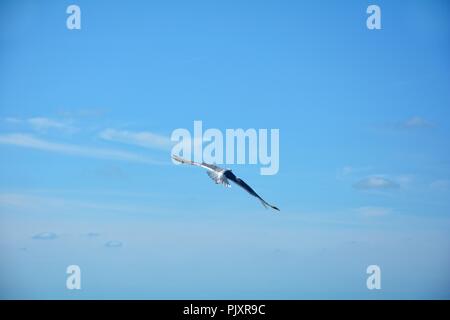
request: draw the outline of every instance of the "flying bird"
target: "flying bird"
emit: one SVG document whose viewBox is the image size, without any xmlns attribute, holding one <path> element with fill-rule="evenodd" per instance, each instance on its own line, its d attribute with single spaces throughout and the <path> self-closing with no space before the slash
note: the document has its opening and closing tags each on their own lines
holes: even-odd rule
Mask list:
<svg viewBox="0 0 450 320">
<path fill-rule="evenodd" d="M 280 211 L 277 207 L 270 204 L 260 197 L 246 182 L 239 178 L 233 173 L 231 169 L 225 169 L 212 164 L 203 163 L 205 162 L 200 163 L 185 159 L 175 155 L 171 155 L 174 160 L 183 164 L 188 164 L 204 168 L 211 179 L 215 181 L 216 184 L 221 184 L 226 187 L 230 187 L 230 181 L 241 187 L 251 195 L 259 199 L 265 208 L 270 207 L 275 210 Z"/>
</svg>

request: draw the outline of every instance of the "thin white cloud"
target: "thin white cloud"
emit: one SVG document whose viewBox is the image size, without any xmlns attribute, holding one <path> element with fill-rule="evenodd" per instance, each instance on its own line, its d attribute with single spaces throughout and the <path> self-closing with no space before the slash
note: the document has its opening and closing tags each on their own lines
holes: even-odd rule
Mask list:
<svg viewBox="0 0 450 320">
<path fill-rule="evenodd" d="M 134 132 L 123 130 L 118 130 L 109 128 L 104 130 L 99 134 L 100 138 L 110 141 L 118 142 L 149 148 L 155 149 L 170 150 L 173 144 L 169 137 L 168 137 L 150 132 L 142 131 L 144 132 Z"/>
<path fill-rule="evenodd" d="M 337 172 L 336 177 L 339 179 L 349 177 L 353 175 L 357 175 L 368 171 L 372 169 L 372 167 L 371 166 L 359 167 L 348 165 L 345 166 L 337 170 Z"/>
<path fill-rule="evenodd" d="M 45 117 L 34 117 L 23 119 L 11 117 L 8 117 L 4 119 L 7 123 L 12 124 L 18 125 L 23 124 L 30 126 L 34 130 L 41 132 L 44 132 L 48 130 L 56 130 L 63 131 L 68 133 L 72 133 L 78 130 L 67 121 L 63 121 L 52 119 Z"/>
<path fill-rule="evenodd" d="M 96 232 L 89 232 L 85 235 L 90 238 L 95 238 L 100 236 L 100 233 Z"/>
<path fill-rule="evenodd" d="M 392 177 L 392 180 L 399 186 L 403 188 L 410 186 L 414 181 L 415 178 L 414 175 L 408 174 L 402 174 L 404 175 L 399 175 Z"/>
<path fill-rule="evenodd" d="M 436 180 L 431 183 L 430 186 L 432 189 L 437 190 L 449 190 L 450 188 L 450 180 L 444 179 L 439 179 L 441 180 Z"/>
<path fill-rule="evenodd" d="M 352 173 L 353 171 L 354 173 L 354 168 L 351 166 L 347 166 L 343 167 L 341 171 L 342 175 L 348 175 Z"/>
<path fill-rule="evenodd" d="M 65 122 L 55 120 L 43 117 L 33 117 L 35 118 L 30 118 L 26 120 L 35 130 L 41 131 L 45 131 L 49 129 L 54 129 L 61 130 L 69 132 L 73 132 L 77 130 L 72 126 Z"/>
<path fill-rule="evenodd" d="M 45 196 L 28 192 L 22 193 L 0 192 L 0 211 L 6 212 L 12 210 L 29 213 L 31 212 L 46 213 L 57 213 L 64 212 L 68 213 L 83 212 L 96 212 L 145 214 L 156 209 L 145 204 L 139 205 L 135 203 L 131 205 L 125 204 L 118 204 L 110 202 L 106 203 L 102 202 L 92 202 L 63 197 Z"/>
<path fill-rule="evenodd" d="M 402 127 L 410 129 L 417 128 L 423 128 L 432 127 L 433 125 L 433 123 L 421 117 L 415 116 L 406 120 L 402 125 Z"/>
<path fill-rule="evenodd" d="M 38 234 L 37 234 L 32 237 L 32 239 L 39 240 L 53 240 L 57 238 L 58 237 L 57 234 L 56 234 L 52 232 L 43 232 Z"/>
<path fill-rule="evenodd" d="M 355 211 L 365 217 L 378 217 L 385 216 L 391 213 L 392 210 L 390 208 L 382 207 L 367 206 L 363 206 L 363 207 L 356 208 Z"/>
<path fill-rule="evenodd" d="M 0 135 L 0 144 L 6 144 L 52 152 L 68 155 L 102 159 L 119 160 L 152 164 L 162 164 L 147 157 L 128 152 L 112 149 L 107 149 L 88 147 L 70 144 L 50 142 L 27 134 L 13 133 L 11 134 L 4 134 Z"/>
<path fill-rule="evenodd" d="M 4 119 L 6 120 L 5 121 L 11 124 L 18 124 L 22 122 L 23 121 L 17 118 L 12 117 L 8 117 Z"/>
<path fill-rule="evenodd" d="M 115 248 L 122 247 L 123 245 L 123 243 L 119 241 L 114 240 L 110 240 L 112 241 L 109 241 L 105 243 L 105 247 L 111 248 Z"/>
<path fill-rule="evenodd" d="M 371 176 L 363 179 L 357 182 L 353 185 L 354 188 L 359 189 L 366 190 L 389 189 L 396 188 L 400 186 L 395 182 L 387 178 L 380 176 Z"/>
<path fill-rule="evenodd" d="M 109 111 L 105 108 L 99 107 L 93 107 L 89 108 L 80 108 L 76 109 L 72 108 L 60 108 L 57 110 L 57 114 L 63 117 L 76 118 L 96 118 L 101 117 L 107 114 L 108 112 Z"/>
<path fill-rule="evenodd" d="M 376 127 L 382 130 L 397 131 L 401 131 L 405 132 L 410 131 L 416 131 L 430 129 L 436 127 L 436 123 L 422 117 L 418 116 L 412 116 L 412 117 L 400 120 L 389 122 L 382 124 L 377 125 Z"/>
</svg>

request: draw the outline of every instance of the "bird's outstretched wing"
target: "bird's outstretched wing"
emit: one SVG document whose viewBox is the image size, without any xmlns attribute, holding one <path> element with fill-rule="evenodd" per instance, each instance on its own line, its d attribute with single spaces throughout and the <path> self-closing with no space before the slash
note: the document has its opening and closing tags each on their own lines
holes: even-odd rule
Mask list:
<svg viewBox="0 0 450 320">
<path fill-rule="evenodd" d="M 267 202 L 256 193 L 246 182 L 241 179 L 237 177 L 230 171 L 225 171 L 224 175 L 228 180 L 232 181 L 239 186 L 245 190 L 250 194 L 255 197 L 259 199 L 265 208 L 270 207 L 274 209 L 275 210 L 279 211 L 281 210 L 277 207 L 272 205 Z"/>
<path fill-rule="evenodd" d="M 188 164 L 205 168 L 206 169 L 213 172 L 220 172 L 224 171 L 224 169 L 220 167 L 211 164 L 203 163 L 205 162 L 200 163 L 185 159 L 182 158 L 176 155 L 172 155 L 172 157 L 174 160 L 183 164 Z"/>
</svg>

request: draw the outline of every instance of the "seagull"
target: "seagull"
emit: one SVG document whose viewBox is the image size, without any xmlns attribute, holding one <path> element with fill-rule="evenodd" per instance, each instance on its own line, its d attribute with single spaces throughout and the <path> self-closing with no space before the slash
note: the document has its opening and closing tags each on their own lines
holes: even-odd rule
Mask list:
<svg viewBox="0 0 450 320">
<path fill-rule="evenodd" d="M 270 204 L 263 199 L 245 182 L 234 174 L 231 169 L 225 169 L 212 164 L 203 163 L 205 162 L 200 163 L 185 159 L 175 155 L 172 155 L 172 158 L 176 161 L 183 164 L 188 164 L 196 166 L 201 167 L 207 170 L 207 173 L 210 178 L 215 181 L 216 184 L 221 184 L 227 187 L 231 187 L 229 181 L 231 181 L 242 188 L 250 194 L 260 200 L 264 207 L 266 208 L 270 207 L 275 210 L 280 211 L 280 209 Z"/>
</svg>

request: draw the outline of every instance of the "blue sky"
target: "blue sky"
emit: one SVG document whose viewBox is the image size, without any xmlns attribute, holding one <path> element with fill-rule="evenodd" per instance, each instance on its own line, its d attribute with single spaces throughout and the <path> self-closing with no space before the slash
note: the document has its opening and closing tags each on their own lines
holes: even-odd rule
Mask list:
<svg viewBox="0 0 450 320">
<path fill-rule="evenodd" d="M 450 159 L 449 144 L 450 10 L 446 1 L 376 1 L 382 12 L 382 30 L 369 31 L 366 27 L 368 1 L 188 1 L 121 2 L 117 1 L 1 1 L 0 8 L 0 298 L 118 298 L 129 299 L 264 298 L 279 299 L 326 298 L 449 298 L 450 280 Z M 274 176 L 260 176 L 258 165 L 232 165 L 232 169 L 267 200 L 281 208 L 279 215 L 267 210 L 240 189 L 216 187 L 200 169 L 172 165 L 167 141 L 175 128 L 193 129 L 193 120 L 202 120 L 204 128 L 280 128 L 280 171 Z M 65 287 L 67 265 L 78 264 L 82 271 L 82 291 L 69 291 Z M 370 292 L 366 287 L 366 268 L 375 263 L 382 269 L 382 290 Z M 66 7 L 75 2 L 82 11 L 82 30 L 66 29 Z"/>
</svg>

